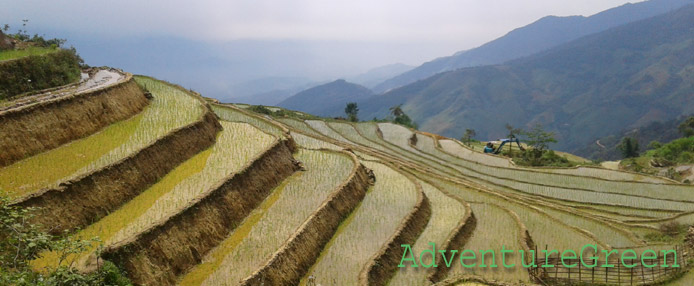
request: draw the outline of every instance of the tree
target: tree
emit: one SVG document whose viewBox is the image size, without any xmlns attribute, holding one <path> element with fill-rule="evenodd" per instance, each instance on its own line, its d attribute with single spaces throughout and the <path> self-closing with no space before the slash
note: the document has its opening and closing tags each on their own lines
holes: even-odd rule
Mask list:
<svg viewBox="0 0 694 286">
<path fill-rule="evenodd" d="M 552 132 L 548 132 L 544 130 L 542 124 L 536 124 L 533 128 L 526 132 L 523 132 L 527 139 L 525 140 L 527 144 L 533 147 L 533 150 L 540 153 L 540 155 L 549 148 L 549 143 L 556 143 L 557 141 L 554 136 L 556 135 Z"/>
<path fill-rule="evenodd" d="M 351 102 L 346 104 L 345 111 L 349 121 L 356 122 L 358 122 L 358 114 L 359 110 L 358 106 L 356 102 Z"/>
<path fill-rule="evenodd" d="M 410 128 L 417 129 L 417 124 L 413 121 L 411 119 L 408 115 L 407 116 L 401 108 L 402 104 L 391 107 L 390 110 L 391 114 L 394 118 L 392 122 L 401 125 L 405 126 Z"/>
<path fill-rule="evenodd" d="M 389 109 L 391 114 L 396 118 L 401 116 L 405 114 L 404 113 L 401 107 L 402 107 L 402 104 L 400 104 L 395 106 L 394 106 Z"/>
<path fill-rule="evenodd" d="M 678 127 L 679 132 L 685 137 L 689 137 L 694 136 L 694 116 L 691 116 L 681 123 Z"/>
<path fill-rule="evenodd" d="M 620 150 L 624 158 L 629 158 L 638 157 L 639 155 L 639 144 L 637 140 L 637 139 L 630 137 L 624 137 L 621 142 L 617 147 L 618 150 Z"/>
<path fill-rule="evenodd" d="M 515 128 L 511 125 L 507 123 L 505 127 L 507 130 L 508 131 L 507 138 L 512 139 L 516 138 L 516 135 L 524 133 L 523 132 L 523 130 L 519 128 Z M 509 144 L 509 153 L 512 154 L 512 148 L 513 150 L 512 144 Z"/>
<path fill-rule="evenodd" d="M 476 135 L 476 131 L 473 129 L 466 129 L 464 134 L 461 139 L 461 141 L 462 141 L 469 146 L 472 140 Z"/>
</svg>

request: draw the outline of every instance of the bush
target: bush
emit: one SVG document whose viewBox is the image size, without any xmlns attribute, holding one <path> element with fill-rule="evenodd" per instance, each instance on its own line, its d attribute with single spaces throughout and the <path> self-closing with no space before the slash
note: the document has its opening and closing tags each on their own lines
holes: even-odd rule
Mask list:
<svg viewBox="0 0 694 286">
<path fill-rule="evenodd" d="M 30 223 L 36 209 L 19 207 L 10 204 L 10 200 L 5 197 L 0 197 L 0 285 L 110 285 L 119 286 L 132 284 L 115 265 L 106 261 L 96 272 L 84 275 L 73 268 L 75 254 L 81 253 L 87 250 L 97 239 L 84 240 L 71 237 L 66 234 L 62 236 L 53 236 L 43 231 L 41 226 Z M 59 258 L 58 267 L 54 269 L 46 269 L 41 273 L 33 271 L 29 263 L 32 259 L 36 259 L 43 251 L 52 251 L 57 253 Z"/>
<path fill-rule="evenodd" d="M 655 158 L 662 159 L 678 163 L 694 163 L 694 137 L 689 137 L 687 138 L 683 138 L 677 139 L 671 142 L 666 144 L 655 150 L 651 151 L 651 155 Z"/>
<path fill-rule="evenodd" d="M 59 51 L 37 56 L 30 56 L 14 60 L 6 61 L 0 63 L 0 100 L 7 99 L 14 96 L 29 92 L 65 85 L 79 80 L 81 71 L 80 68 L 81 59 L 74 50 L 59 50 Z"/>
<path fill-rule="evenodd" d="M 669 221 L 671 222 L 667 222 L 660 224 L 659 228 L 663 233 L 671 237 L 675 237 L 681 233 L 685 230 L 685 226 L 684 226 L 678 222 L 674 221 Z"/>
<path fill-rule="evenodd" d="M 514 153 L 513 159 L 516 164 L 523 166 L 529 166 L 538 167 L 542 166 L 561 167 L 571 167 L 576 165 L 567 159 L 563 157 L 558 155 L 552 150 L 545 150 L 541 151 L 537 149 L 528 149 L 519 153 Z"/>
</svg>

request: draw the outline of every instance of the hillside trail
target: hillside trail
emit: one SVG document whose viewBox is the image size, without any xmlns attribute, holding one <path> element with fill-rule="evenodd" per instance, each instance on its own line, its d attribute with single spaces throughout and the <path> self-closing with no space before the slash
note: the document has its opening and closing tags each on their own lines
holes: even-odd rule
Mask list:
<svg viewBox="0 0 694 286">
<path fill-rule="evenodd" d="M 109 68 L 107 69 L 100 69 L 95 72 L 82 72 L 80 81 L 76 84 L 71 84 L 60 87 L 57 89 L 50 89 L 44 92 L 24 97 L 6 102 L 0 103 L 0 112 L 11 111 L 9 110 L 20 109 L 32 104 L 75 94 L 91 91 L 116 84 L 126 78 L 126 74 L 124 72 L 114 69 Z"/>
</svg>

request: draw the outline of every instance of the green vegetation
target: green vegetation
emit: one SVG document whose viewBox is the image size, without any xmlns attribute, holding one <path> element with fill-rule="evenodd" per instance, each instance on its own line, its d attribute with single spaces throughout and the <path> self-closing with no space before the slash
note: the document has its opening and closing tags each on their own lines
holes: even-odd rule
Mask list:
<svg viewBox="0 0 694 286">
<path fill-rule="evenodd" d="M 685 137 L 690 137 L 694 136 L 694 116 L 690 116 L 678 126 L 678 131 Z"/>
<path fill-rule="evenodd" d="M 638 144 L 634 138 L 624 137 L 621 144 L 619 146 L 627 159 L 620 163 L 621 167 L 633 171 L 654 174 L 658 173 L 663 174 L 671 179 L 678 180 L 683 180 L 679 173 L 674 170 L 677 165 L 690 164 L 694 163 L 694 136 L 688 136 L 693 132 L 694 117 L 689 117 L 680 123 L 677 129 L 684 137 L 673 140 L 667 143 L 663 143 L 656 141 L 652 141 L 648 146 L 649 150 L 638 157 Z"/>
<path fill-rule="evenodd" d="M 638 157 L 639 155 L 639 145 L 638 141 L 634 138 L 630 137 L 624 137 L 621 142 L 617 147 L 622 153 L 623 158 L 631 158 Z"/>
<path fill-rule="evenodd" d="M 461 141 L 468 146 L 471 146 L 473 142 L 478 141 L 473 138 L 476 136 L 476 133 L 474 129 L 470 129 L 468 128 L 464 130 L 466 131 L 465 132 L 461 138 Z"/>
<path fill-rule="evenodd" d="M 87 240 L 77 239 L 66 234 L 62 236 L 54 236 L 42 231 L 43 228 L 30 222 L 36 210 L 12 206 L 8 197 L 0 197 L 0 285 L 74 285 L 78 286 L 101 285 L 108 285 L 119 286 L 132 285 L 129 281 L 116 266 L 109 262 L 100 262 L 97 270 L 89 274 L 82 274 L 73 267 L 74 260 L 70 259 L 73 254 L 81 252 L 97 243 L 99 239 L 91 239 Z M 57 268 L 34 271 L 30 266 L 30 261 L 40 256 L 43 251 L 51 250 L 56 252 L 63 265 Z"/>
<path fill-rule="evenodd" d="M 6 100 L 20 94 L 64 85 L 78 81 L 80 78 L 80 66 L 81 60 L 74 50 L 60 50 L 49 51 L 44 48 L 34 48 L 27 51 L 5 52 L 0 52 L 0 58 L 6 58 L 15 57 L 19 55 L 29 55 L 24 57 L 0 62 L 0 100 Z M 39 55 L 30 55 L 34 53 Z"/>
<path fill-rule="evenodd" d="M 538 124 L 528 131 L 525 131 L 508 126 L 509 132 L 509 136 L 515 137 L 515 134 L 522 134 L 529 147 L 518 153 L 514 153 L 510 151 L 504 154 L 510 154 L 516 164 L 523 166 L 531 166 L 535 167 L 540 166 L 565 167 L 571 167 L 577 165 L 566 158 L 558 155 L 552 150 L 549 150 L 549 143 L 557 143 L 554 133 L 545 131 L 542 126 Z"/>
<path fill-rule="evenodd" d="M 346 114 L 349 121 L 353 122 L 357 122 L 359 121 L 358 116 L 359 109 L 357 103 L 355 102 L 351 102 L 347 104 L 345 108 L 345 114 Z"/>
<path fill-rule="evenodd" d="M 694 163 L 694 136 L 678 139 L 663 145 L 656 149 L 647 152 L 646 156 L 650 156 L 658 160 L 665 166 L 677 164 L 685 164 Z"/>
<path fill-rule="evenodd" d="M 0 61 L 10 60 L 30 56 L 38 56 L 53 52 L 60 51 L 54 48 L 36 47 L 27 47 L 29 48 L 18 50 L 9 50 L 0 52 Z"/>
<path fill-rule="evenodd" d="M 389 109 L 392 116 L 392 122 L 409 128 L 416 129 L 417 129 L 417 125 L 402 109 L 402 104 L 391 107 L 390 109 Z"/>
</svg>

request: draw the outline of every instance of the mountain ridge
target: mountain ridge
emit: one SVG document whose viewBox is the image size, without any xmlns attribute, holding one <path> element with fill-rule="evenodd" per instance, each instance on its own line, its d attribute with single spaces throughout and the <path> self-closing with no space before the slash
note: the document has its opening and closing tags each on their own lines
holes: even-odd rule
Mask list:
<svg viewBox="0 0 694 286">
<path fill-rule="evenodd" d="M 298 93 L 280 102 L 278 106 L 289 109 L 296 110 L 321 116 L 339 116 L 343 115 L 343 111 L 346 103 L 351 102 L 363 101 L 373 96 L 373 92 L 369 89 L 363 86 L 353 83 L 348 82 L 342 78 L 338 80 L 311 88 Z"/>
<path fill-rule="evenodd" d="M 588 17 L 580 16 L 559 17 L 555 16 L 546 16 L 526 26 L 515 29 L 503 36 L 473 49 L 458 52 L 451 56 L 443 57 L 435 59 L 409 71 L 380 83 L 372 89 L 376 92 L 381 93 L 420 80 L 438 73 L 468 67 L 497 64 L 527 56 L 546 50 L 591 34 L 603 31 L 625 24 L 666 13 L 694 2 L 690 0 L 652 0 L 635 4 L 629 3 L 601 12 Z"/>
<path fill-rule="evenodd" d="M 590 141 L 628 128 L 641 126 L 657 119 L 666 119 L 694 112 L 694 104 L 691 81 L 694 77 L 694 57 L 688 51 L 694 47 L 694 5 L 689 5 L 674 12 L 597 33 L 546 51 L 501 65 L 466 68 L 440 74 L 391 91 L 359 103 L 365 118 L 386 116 L 390 106 L 403 104 L 403 108 L 424 130 L 457 138 L 465 128 L 475 128 L 480 138 L 495 139 L 505 136 L 505 124 L 510 123 L 519 127 L 527 127 L 539 123 L 556 132 L 560 141 L 558 149 L 568 151 L 585 146 Z"/>
</svg>

